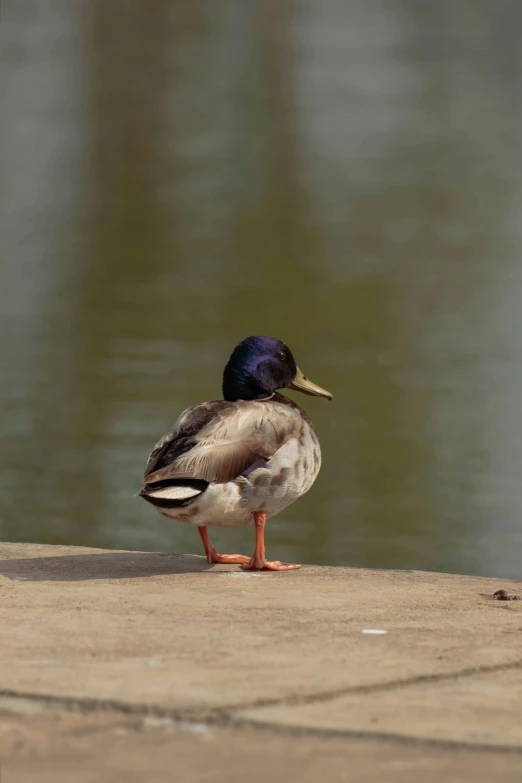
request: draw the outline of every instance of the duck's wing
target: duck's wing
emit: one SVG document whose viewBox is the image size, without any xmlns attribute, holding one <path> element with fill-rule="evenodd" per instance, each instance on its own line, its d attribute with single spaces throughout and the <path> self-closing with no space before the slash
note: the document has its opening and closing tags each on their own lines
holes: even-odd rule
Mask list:
<svg viewBox="0 0 522 783">
<path fill-rule="evenodd" d="M 148 458 L 144 474 L 146 479 L 152 473 L 169 464 L 169 459 L 174 459 L 177 452 L 183 453 L 185 449 L 190 447 L 189 443 L 205 425 L 209 423 L 215 415 L 219 415 L 220 409 L 229 404 L 225 401 L 220 400 L 193 405 L 183 411 L 170 431 L 163 436 L 154 447 Z"/>
<path fill-rule="evenodd" d="M 183 413 L 174 427 L 157 445 L 150 456 L 145 475 L 146 484 L 175 479 L 190 479 L 208 482 L 225 483 L 248 471 L 256 463 L 268 461 L 290 438 L 298 436 L 304 423 L 294 409 L 277 402 L 268 400 L 231 402 L 221 401 L 194 406 Z"/>
</svg>

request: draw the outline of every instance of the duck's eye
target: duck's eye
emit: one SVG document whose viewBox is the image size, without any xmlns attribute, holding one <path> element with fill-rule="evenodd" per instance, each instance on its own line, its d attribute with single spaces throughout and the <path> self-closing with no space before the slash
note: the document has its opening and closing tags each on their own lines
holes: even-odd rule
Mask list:
<svg viewBox="0 0 522 783">
<path fill-rule="evenodd" d="M 280 350 L 276 355 L 277 358 L 283 361 L 284 361 L 287 359 L 287 355 L 285 351 L 284 350 Z"/>
</svg>

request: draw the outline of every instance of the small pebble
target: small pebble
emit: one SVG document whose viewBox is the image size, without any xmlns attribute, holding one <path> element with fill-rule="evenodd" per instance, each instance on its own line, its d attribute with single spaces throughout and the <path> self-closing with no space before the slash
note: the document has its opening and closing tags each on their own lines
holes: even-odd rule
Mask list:
<svg viewBox="0 0 522 783">
<path fill-rule="evenodd" d="M 502 589 L 499 589 L 491 596 L 493 600 L 510 601 L 516 600 L 520 600 L 520 595 L 508 594 L 506 590 Z"/>
</svg>

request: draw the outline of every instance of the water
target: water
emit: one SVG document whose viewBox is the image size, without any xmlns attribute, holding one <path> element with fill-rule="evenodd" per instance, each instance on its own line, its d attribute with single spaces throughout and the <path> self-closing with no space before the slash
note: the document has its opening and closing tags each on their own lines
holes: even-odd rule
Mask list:
<svg viewBox="0 0 522 783">
<path fill-rule="evenodd" d="M 0 318 L 0 402 L 3 423 L 0 447 L 0 538 L 10 540 L 186 552 L 201 551 L 195 529 L 163 519 L 135 495 L 150 448 L 189 403 L 220 397 L 221 370 L 234 344 L 251 333 L 272 334 L 288 342 L 307 376 L 336 395 L 333 402 L 300 397 L 317 427 L 323 449 L 323 469 L 311 493 L 269 523 L 267 543 L 270 557 L 327 564 L 431 569 L 522 578 L 522 352 L 520 304 L 522 294 L 520 45 L 521 6 L 514 0 L 481 2 L 396 0 L 301 2 L 81 2 L 74 0 L 5 0 L 2 7 L 3 111 Z M 215 544 L 224 551 L 252 551 L 253 531 L 212 531 Z"/>
</svg>

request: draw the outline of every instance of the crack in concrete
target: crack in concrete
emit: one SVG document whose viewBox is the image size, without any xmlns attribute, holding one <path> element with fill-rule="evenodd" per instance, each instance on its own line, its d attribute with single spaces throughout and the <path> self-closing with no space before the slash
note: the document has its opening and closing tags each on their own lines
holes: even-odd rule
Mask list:
<svg viewBox="0 0 522 783">
<path fill-rule="evenodd" d="M 423 674 L 413 677 L 363 685 L 352 685 L 320 692 L 307 694 L 297 694 L 284 697 L 260 699 L 241 704 L 234 704 L 219 708 L 231 712 L 243 710 L 282 706 L 298 706 L 329 701 L 344 696 L 354 694 L 370 694 L 419 685 L 449 681 L 481 675 L 522 668 L 522 658 L 509 663 L 467 667 L 458 671 L 434 674 Z"/>
<path fill-rule="evenodd" d="M 310 694 L 284 696 L 279 698 L 255 700 L 247 703 L 204 708 L 172 708 L 157 705 L 91 698 L 87 698 L 0 689 L 0 698 L 37 701 L 45 705 L 61 707 L 67 711 L 87 714 L 102 711 L 143 718 L 152 716 L 169 720 L 180 724 L 197 723 L 217 728 L 250 729 L 282 733 L 288 736 L 312 736 L 320 738 L 347 738 L 374 741 L 386 741 L 404 744 L 429 746 L 457 750 L 461 749 L 488 752 L 522 754 L 522 746 L 493 744 L 420 737 L 392 732 L 349 729 L 330 729 L 282 724 L 237 716 L 238 712 L 266 707 L 290 707 L 330 701 L 351 694 L 369 694 L 418 685 L 449 681 L 522 668 L 522 659 L 503 664 L 469 667 L 454 672 L 421 675 L 406 679 L 399 679 L 380 683 L 347 687 Z"/>
<path fill-rule="evenodd" d="M 250 729 L 266 731 L 292 737 L 315 737 L 319 739 L 349 739 L 393 743 L 410 746 L 429 747 L 457 751 L 465 750 L 478 752 L 505 753 L 522 756 L 522 747 L 514 745 L 508 745 L 481 743 L 476 743 L 468 741 L 425 737 L 382 731 L 350 729 L 333 729 L 264 722 L 251 719 L 231 719 L 225 722 L 215 725 L 240 729 Z"/>
</svg>

